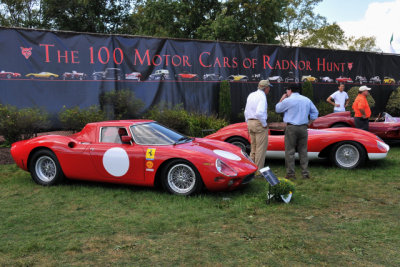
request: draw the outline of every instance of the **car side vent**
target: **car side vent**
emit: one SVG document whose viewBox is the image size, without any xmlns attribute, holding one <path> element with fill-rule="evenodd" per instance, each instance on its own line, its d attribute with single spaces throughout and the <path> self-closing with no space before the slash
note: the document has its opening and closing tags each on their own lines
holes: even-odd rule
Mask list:
<svg viewBox="0 0 400 267">
<path fill-rule="evenodd" d="M 77 145 L 76 144 L 75 142 L 69 142 L 68 145 L 68 147 L 73 148 Z"/>
</svg>

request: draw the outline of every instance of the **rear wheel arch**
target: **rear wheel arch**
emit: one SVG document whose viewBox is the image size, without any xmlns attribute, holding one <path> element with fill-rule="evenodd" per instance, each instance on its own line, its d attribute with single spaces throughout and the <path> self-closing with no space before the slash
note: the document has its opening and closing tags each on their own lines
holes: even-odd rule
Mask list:
<svg viewBox="0 0 400 267">
<path fill-rule="evenodd" d="M 53 151 L 47 147 L 43 147 L 39 146 L 41 147 L 37 147 L 32 150 L 29 154 L 27 162 L 26 163 L 28 168 L 30 164 L 33 156 L 37 151 L 42 150 L 47 150 L 55 154 L 54 151 Z"/>
</svg>

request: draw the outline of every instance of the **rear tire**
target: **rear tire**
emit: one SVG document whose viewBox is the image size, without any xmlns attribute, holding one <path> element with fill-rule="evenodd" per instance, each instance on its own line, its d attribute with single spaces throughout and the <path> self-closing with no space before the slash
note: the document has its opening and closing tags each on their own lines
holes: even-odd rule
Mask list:
<svg viewBox="0 0 400 267">
<path fill-rule="evenodd" d="M 335 145 L 332 149 L 330 153 L 330 157 L 333 163 L 340 168 L 347 169 L 353 169 L 359 166 L 363 165 L 366 159 L 366 153 L 363 147 L 359 143 L 353 142 L 340 142 Z"/>
<path fill-rule="evenodd" d="M 32 178 L 36 183 L 44 186 L 48 186 L 57 184 L 61 182 L 65 179 L 63 172 L 56 156 L 52 151 L 45 149 L 37 151 L 33 154 L 32 158 L 29 163 L 29 169 Z"/>
<path fill-rule="evenodd" d="M 184 160 L 173 160 L 166 165 L 163 169 L 161 174 L 162 180 L 162 185 L 164 189 L 168 192 L 172 194 L 186 196 L 194 194 L 200 192 L 203 186 L 202 178 L 196 168 L 190 163 Z"/>
</svg>

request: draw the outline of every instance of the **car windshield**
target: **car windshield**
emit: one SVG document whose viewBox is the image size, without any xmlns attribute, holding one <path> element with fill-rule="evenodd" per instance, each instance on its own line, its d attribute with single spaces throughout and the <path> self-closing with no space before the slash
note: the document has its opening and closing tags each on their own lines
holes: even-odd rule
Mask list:
<svg viewBox="0 0 400 267">
<path fill-rule="evenodd" d="M 385 118 L 384 122 L 390 123 L 391 122 L 400 122 L 400 118 L 396 117 L 392 117 L 390 114 L 386 113 L 384 113 L 384 118 Z"/>
<path fill-rule="evenodd" d="M 146 123 L 134 125 L 130 126 L 133 138 L 135 143 L 143 145 L 168 145 L 182 143 L 186 142 L 191 141 L 191 138 L 176 132 L 161 125 L 155 122 Z"/>
</svg>

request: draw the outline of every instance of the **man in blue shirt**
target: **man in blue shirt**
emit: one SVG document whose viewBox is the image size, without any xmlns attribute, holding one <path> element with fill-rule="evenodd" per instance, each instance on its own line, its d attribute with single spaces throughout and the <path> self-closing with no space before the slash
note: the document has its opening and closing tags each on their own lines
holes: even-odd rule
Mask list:
<svg viewBox="0 0 400 267">
<path fill-rule="evenodd" d="M 287 125 L 285 131 L 285 154 L 286 178 L 291 179 L 295 179 L 295 153 L 297 148 L 299 156 L 302 173 L 303 178 L 311 178 L 308 169 L 308 156 L 307 152 L 308 136 L 308 125 L 318 117 L 318 111 L 317 109 L 310 99 L 304 96 L 300 95 L 301 87 L 299 86 L 295 86 L 286 89 L 286 93 L 282 97 L 276 107 L 276 113 L 284 113 L 284 121 Z"/>
</svg>

